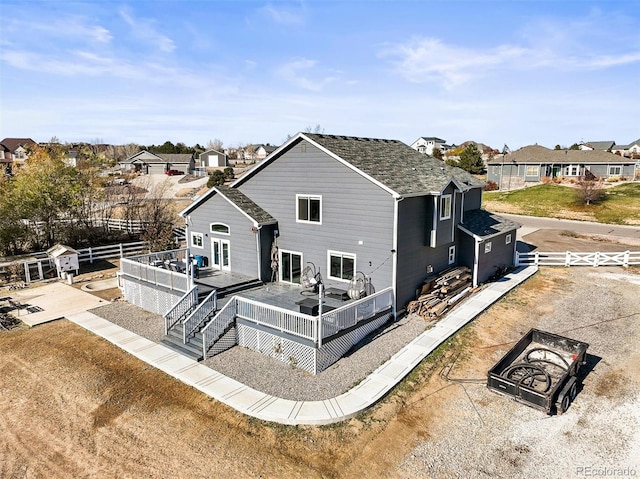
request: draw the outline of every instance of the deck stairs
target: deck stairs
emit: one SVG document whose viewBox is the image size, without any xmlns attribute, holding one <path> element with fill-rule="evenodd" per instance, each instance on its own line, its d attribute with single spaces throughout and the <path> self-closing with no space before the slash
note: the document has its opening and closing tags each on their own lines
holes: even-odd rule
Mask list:
<svg viewBox="0 0 640 479">
<path fill-rule="evenodd" d="M 214 305 L 218 301 L 226 296 L 230 296 L 242 291 L 263 285 L 262 281 L 255 279 L 246 281 L 229 286 L 216 289 L 208 285 L 198 284 L 198 301 L 188 313 L 201 315 L 202 319 L 196 330 L 186 337 L 186 342 L 185 342 L 183 322 L 188 319 L 189 315 L 179 321 L 170 328 L 168 332 L 161 341 L 164 345 L 183 355 L 200 362 L 203 358 L 202 341 L 202 335 L 201 331 L 216 314 L 218 310 Z M 217 301 L 214 302 L 210 297 L 213 291 L 217 291 Z M 204 306 L 201 305 L 209 298 L 208 304 Z M 228 331 L 228 326 L 222 334 Z"/>
</svg>

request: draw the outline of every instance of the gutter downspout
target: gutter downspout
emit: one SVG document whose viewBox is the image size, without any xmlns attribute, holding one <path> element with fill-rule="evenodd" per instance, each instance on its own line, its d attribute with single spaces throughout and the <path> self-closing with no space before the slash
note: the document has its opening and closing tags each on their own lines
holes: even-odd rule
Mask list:
<svg viewBox="0 0 640 479">
<path fill-rule="evenodd" d="M 260 240 L 262 225 L 257 225 L 256 237 L 256 241 L 257 263 L 257 268 L 258 278 L 261 282 L 262 280 L 262 274 L 261 251 L 261 242 Z"/>
<path fill-rule="evenodd" d="M 481 240 L 477 239 L 475 239 L 475 249 L 474 258 L 473 271 L 472 284 L 474 288 L 478 286 L 478 280 L 479 258 L 479 253 Z"/>
<path fill-rule="evenodd" d="M 393 256 L 392 267 L 392 286 L 393 290 L 392 313 L 395 320 L 397 317 L 397 288 L 398 266 L 398 228 L 399 206 L 399 202 L 405 198 L 399 196 L 395 198 L 394 205 L 393 231 L 392 246 L 391 252 Z"/>
</svg>

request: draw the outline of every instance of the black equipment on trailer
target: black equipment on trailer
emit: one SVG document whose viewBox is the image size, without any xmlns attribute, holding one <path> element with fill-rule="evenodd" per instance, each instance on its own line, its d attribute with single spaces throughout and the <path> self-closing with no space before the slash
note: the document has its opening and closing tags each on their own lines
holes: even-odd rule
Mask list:
<svg viewBox="0 0 640 479">
<path fill-rule="evenodd" d="M 580 368 L 586 361 L 586 351 L 589 344 L 537 329 L 532 329 L 488 371 L 487 388 L 550 414 L 555 410 L 558 415 L 565 412 L 577 394 L 579 385 L 577 374 Z"/>
</svg>

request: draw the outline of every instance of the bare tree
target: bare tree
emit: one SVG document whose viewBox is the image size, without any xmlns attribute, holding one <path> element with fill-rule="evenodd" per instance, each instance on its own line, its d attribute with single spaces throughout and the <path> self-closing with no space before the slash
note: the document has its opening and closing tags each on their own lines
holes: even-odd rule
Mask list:
<svg viewBox="0 0 640 479">
<path fill-rule="evenodd" d="M 212 149 L 216 151 L 221 152 L 223 151 L 223 144 L 222 140 L 221 140 L 217 138 L 211 140 L 210 139 L 206 145 L 206 150 L 208 150 Z"/>
<path fill-rule="evenodd" d="M 178 218 L 173 208 L 168 193 L 171 183 L 167 181 L 154 185 L 149 192 L 140 211 L 140 219 L 145 225 L 141 235 L 141 239 L 149 243 L 149 248 L 153 251 L 160 251 L 175 248 L 175 242 L 173 236 L 173 229 Z"/>
<path fill-rule="evenodd" d="M 580 178 L 576 192 L 578 199 L 584 204 L 590 205 L 591 203 L 599 201 L 602 196 L 602 190 L 603 184 L 602 179 L 596 178 L 591 174 L 590 174 Z"/>
</svg>

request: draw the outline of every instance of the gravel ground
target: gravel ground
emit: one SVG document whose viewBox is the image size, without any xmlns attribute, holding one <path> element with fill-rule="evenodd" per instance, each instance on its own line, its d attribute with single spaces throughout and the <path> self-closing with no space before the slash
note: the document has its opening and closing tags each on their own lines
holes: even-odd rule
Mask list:
<svg viewBox="0 0 640 479">
<path fill-rule="evenodd" d="M 271 358 L 242 347 L 235 347 L 211 358 L 206 359 L 203 364 L 257 390 L 282 398 L 294 400 L 318 400 L 332 398 L 346 391 L 363 379 L 391 356 L 425 330 L 425 322 L 412 314 L 389 324 L 384 329 L 365 338 L 346 355 L 326 370 L 315 376 Z M 125 302 L 116 302 L 91 310 L 95 314 L 137 334 L 156 342 L 160 341 L 165 333 L 162 317 Z"/>
<path fill-rule="evenodd" d="M 534 327 L 559 333 L 589 343 L 587 367 L 582 389 L 568 411 L 560 416 L 549 416 L 489 391 L 482 379 L 476 383 L 450 383 L 449 393 L 437 420 L 429 423 L 429 440 L 418 445 L 399 468 L 397 477 L 408 478 L 436 477 L 561 478 L 598 476 L 605 477 L 640 476 L 640 356 L 638 349 L 640 311 L 638 309 L 639 275 L 617 268 L 571 268 L 554 270 L 549 275 L 565 274 L 552 290 L 542 292 L 540 301 L 526 312 L 525 321 L 508 325 L 495 339 L 498 343 L 506 334 Z M 479 331 L 494 327 L 480 318 L 473 328 Z M 489 360 L 495 362 L 510 346 L 497 350 Z M 461 367 L 452 376 L 469 374 L 469 367 Z M 475 376 L 485 377 L 477 371 Z"/>
</svg>

